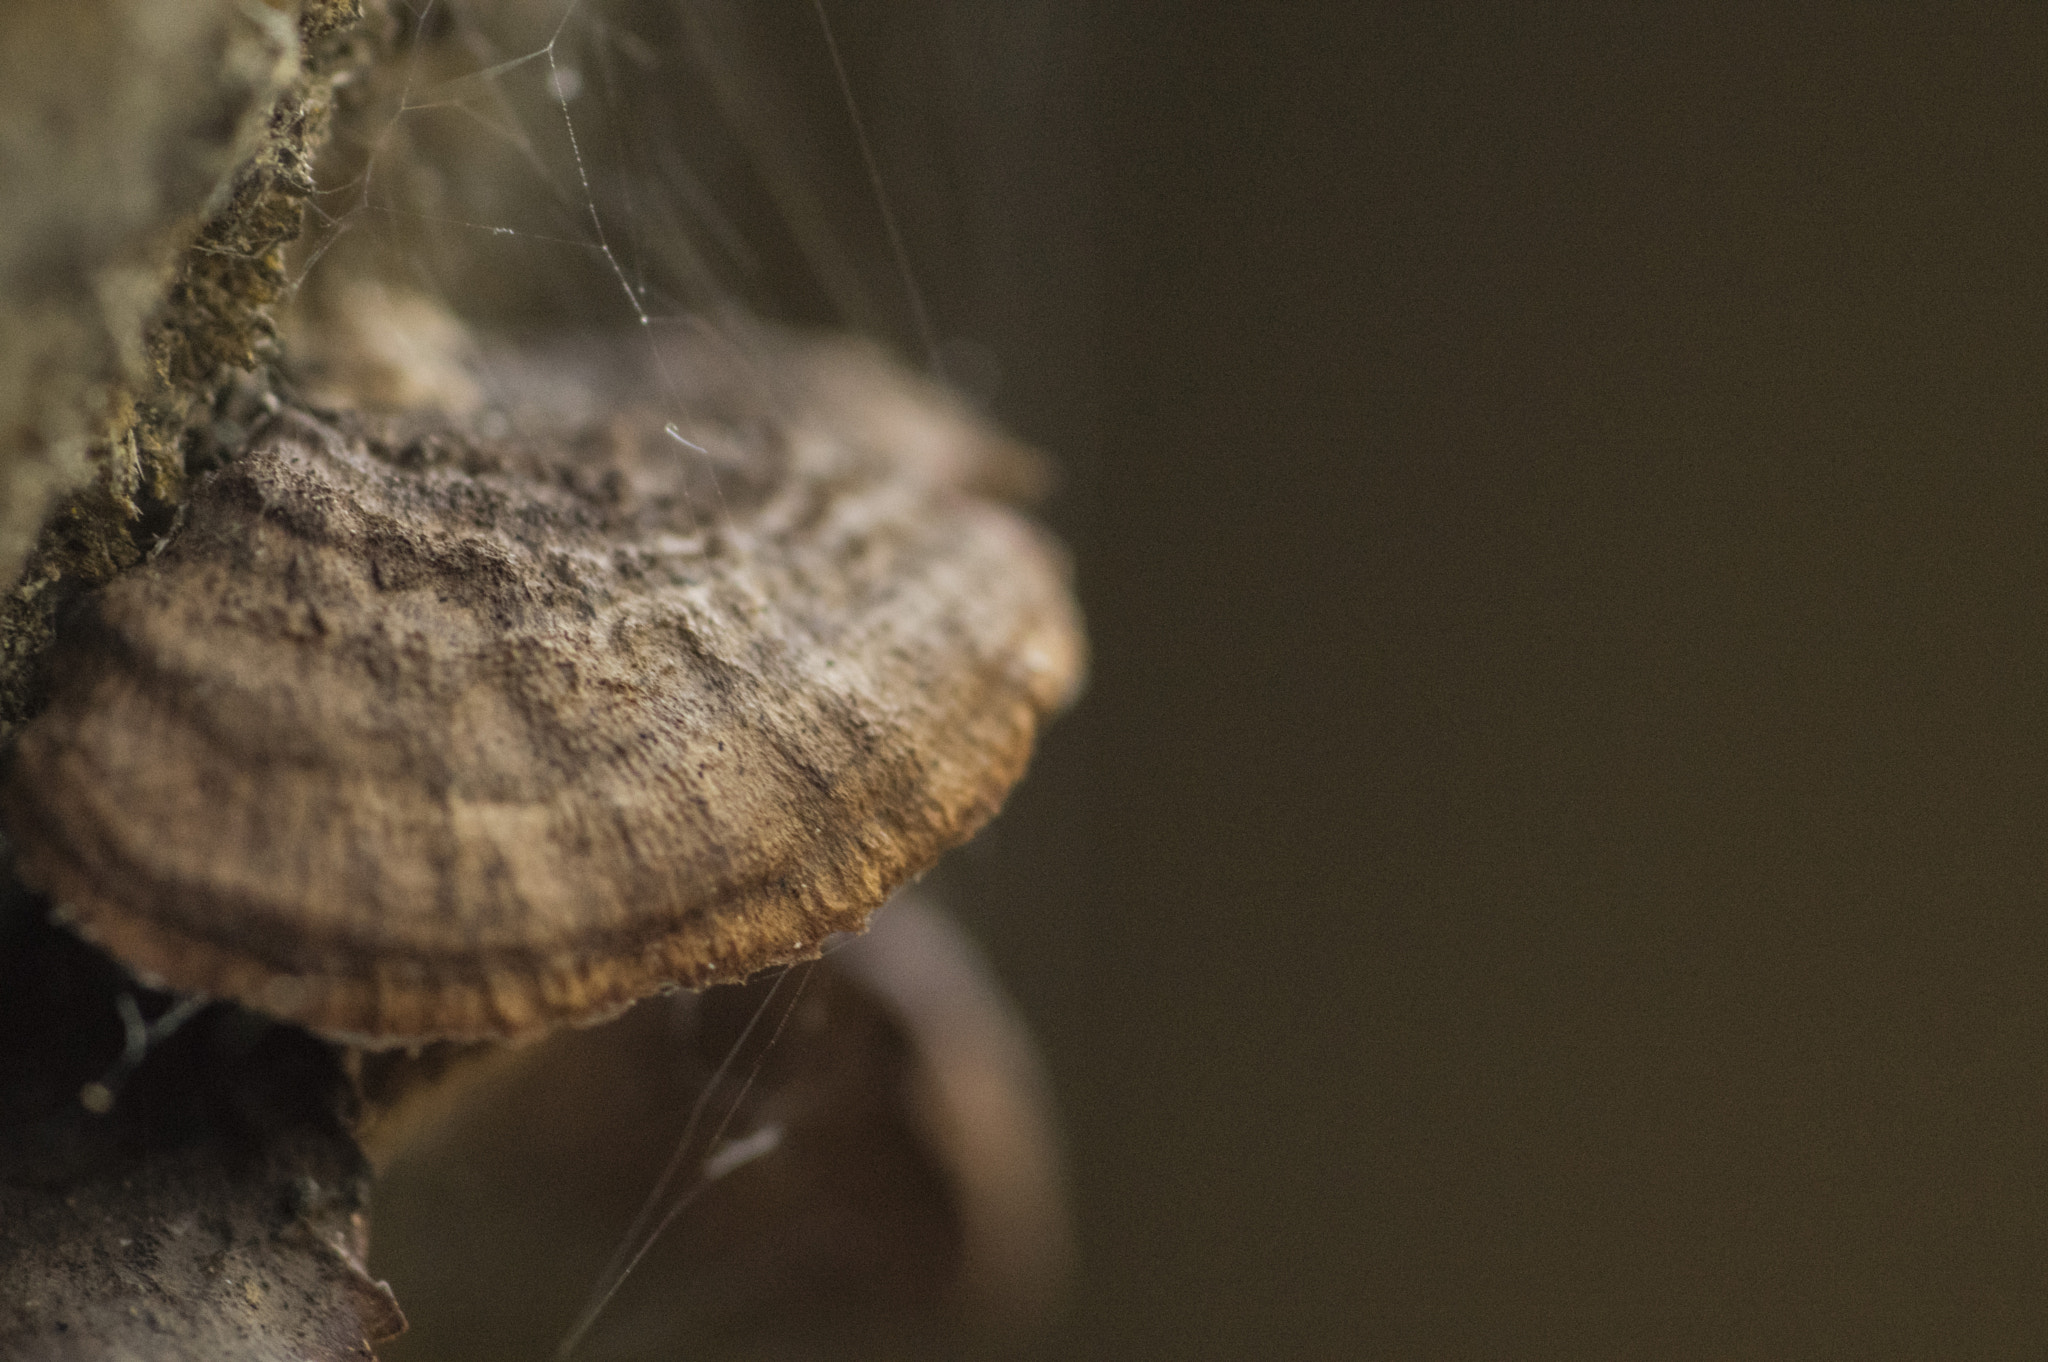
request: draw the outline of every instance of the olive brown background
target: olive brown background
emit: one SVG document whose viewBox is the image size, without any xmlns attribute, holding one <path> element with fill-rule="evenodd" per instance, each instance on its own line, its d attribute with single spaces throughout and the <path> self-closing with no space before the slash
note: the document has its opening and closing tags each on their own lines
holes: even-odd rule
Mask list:
<svg viewBox="0 0 2048 1362">
<path fill-rule="evenodd" d="M 1098 652 L 1090 697 L 1054 734 L 1010 815 L 944 871 L 1044 1038 L 1067 1117 L 1085 1253 L 1074 1310 L 1044 1357 L 1983 1357 L 2036 1355 L 2048 1335 L 2048 932 L 2043 825 L 2048 654 L 2048 11 L 2033 7 L 1054 4 L 1038 9 L 1039 102 L 991 144 L 982 201 L 1011 242 L 1003 269 L 934 271 L 935 307 L 1003 358 L 1005 414 L 1069 460 L 1063 503 Z"/>
</svg>

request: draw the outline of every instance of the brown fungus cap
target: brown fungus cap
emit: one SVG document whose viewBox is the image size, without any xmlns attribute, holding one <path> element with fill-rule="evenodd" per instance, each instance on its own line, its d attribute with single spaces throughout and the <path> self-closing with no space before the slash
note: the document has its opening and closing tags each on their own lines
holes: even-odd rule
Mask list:
<svg viewBox="0 0 2048 1362">
<path fill-rule="evenodd" d="M 52 699 L 11 753 L 0 800 L 21 873 L 89 936 L 152 982 L 236 999 L 338 1038 L 371 1045 L 529 1034 L 561 1021 L 592 1021 L 666 985 L 704 986 L 812 954 L 830 932 L 856 930 L 889 892 L 990 818 L 1024 767 L 1036 728 L 1077 686 L 1083 646 L 1060 551 L 1021 517 L 976 493 L 1028 483 L 1028 459 L 937 393 L 860 350 L 750 336 L 668 346 L 593 341 L 483 365 L 481 388 L 498 401 L 463 419 L 341 417 L 284 409 L 240 456 L 199 483 L 178 531 L 151 563 L 108 586 L 68 625 L 50 664 Z"/>
</svg>

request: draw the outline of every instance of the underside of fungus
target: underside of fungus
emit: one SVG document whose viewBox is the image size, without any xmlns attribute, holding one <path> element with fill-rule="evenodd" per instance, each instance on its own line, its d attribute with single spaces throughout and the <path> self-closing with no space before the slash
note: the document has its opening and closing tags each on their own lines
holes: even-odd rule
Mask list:
<svg viewBox="0 0 2048 1362">
<path fill-rule="evenodd" d="M 362 415 L 285 402 L 254 423 L 246 448 L 204 477 L 152 560 L 87 599 L 61 624 L 46 710 L 18 736 L 0 795 L 20 874 L 146 982 L 232 999 L 361 1045 L 516 1036 L 608 1015 L 659 988 L 725 982 L 814 952 L 989 818 L 1024 768 L 1037 727 L 1076 687 L 1083 651 L 1060 551 L 1000 499 L 1031 481 L 1030 458 L 926 385 L 857 347 L 708 329 L 682 341 L 591 339 L 477 361 L 478 402 L 466 415 Z"/>
</svg>

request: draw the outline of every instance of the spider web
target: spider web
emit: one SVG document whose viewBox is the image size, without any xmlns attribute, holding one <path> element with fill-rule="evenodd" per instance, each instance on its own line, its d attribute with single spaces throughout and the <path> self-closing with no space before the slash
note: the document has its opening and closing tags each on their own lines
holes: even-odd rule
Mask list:
<svg viewBox="0 0 2048 1362">
<path fill-rule="evenodd" d="M 385 107 L 344 121 L 354 139 L 330 155 L 297 272 L 302 285 L 336 269 L 401 280 L 483 327 L 519 333 L 571 327 L 635 326 L 652 331 L 742 309 L 779 320 L 854 328 L 928 360 L 940 349 L 912 260 L 913 250 L 939 258 L 952 227 L 943 211 L 915 211 L 911 245 L 892 206 L 901 186 L 928 185 L 927 199 L 943 204 L 950 192 L 932 157 L 902 152 L 918 144 L 917 117 L 871 141 L 851 67 L 825 5 L 809 0 L 748 7 L 725 0 L 516 0 L 503 6 L 436 0 L 399 9 L 401 62 L 376 91 L 344 91 L 344 99 Z"/>
<path fill-rule="evenodd" d="M 785 0 L 775 26 L 730 0 L 516 0 L 498 5 L 429 0 L 394 6 L 401 60 L 379 88 L 342 92 L 358 105 L 327 164 L 294 274 L 301 294 L 365 276 L 411 288 L 478 329 L 515 335 L 598 329 L 642 331 L 674 415 L 667 433 L 698 453 L 660 335 L 741 314 L 861 329 L 941 369 L 947 352 L 918 281 L 913 245 L 892 194 L 892 152 L 872 135 L 857 88 L 860 77 L 822 0 Z M 664 1230 L 715 1182 L 777 1151 L 779 1128 L 733 1129 L 766 1054 L 801 999 L 807 966 L 787 990 L 771 991 L 706 1090 L 638 1220 L 628 1227 L 556 1356 L 569 1357 Z M 792 76 L 773 75 L 763 51 L 805 53 Z M 968 375 L 991 366 L 956 342 Z M 738 1063 L 757 1025 L 766 1041 Z"/>
<path fill-rule="evenodd" d="M 1015 176 L 1014 143 L 1029 133 L 1059 10 L 1038 0 L 392 0 L 396 60 L 338 96 L 343 106 L 293 272 L 306 302 L 353 280 L 374 279 L 431 299 L 476 332 L 516 339 L 593 331 L 642 333 L 672 406 L 671 436 L 695 449 L 716 439 L 688 422 L 662 338 L 741 317 L 864 332 L 987 404 L 1008 367 L 980 334 L 1034 335 L 1018 318 L 1036 304 L 1025 259 L 1033 220 L 1019 206 L 1029 179 L 988 189 Z M 594 1319 L 601 1333 L 642 1300 L 633 1291 L 608 1305 L 634 1263 L 714 1183 L 776 1153 L 779 1131 L 737 1123 L 763 1054 L 798 1005 L 806 974 L 762 1001 L 751 1052 L 743 1034 L 686 1128 L 636 1224 L 627 1226 L 560 1355 L 596 1356 L 599 1339 L 576 1346 Z"/>
</svg>

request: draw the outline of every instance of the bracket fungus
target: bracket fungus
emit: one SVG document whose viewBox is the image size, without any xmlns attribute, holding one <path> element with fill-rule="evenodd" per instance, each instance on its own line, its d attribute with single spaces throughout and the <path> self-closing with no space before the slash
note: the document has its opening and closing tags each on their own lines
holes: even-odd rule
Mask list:
<svg viewBox="0 0 2048 1362">
<path fill-rule="evenodd" d="M 684 1019 L 701 1039 L 754 989 L 674 997 L 621 1021 L 519 1048 L 488 1044 L 610 1018 L 651 993 L 732 981 L 816 953 L 993 814 L 1026 763 L 1037 729 L 1078 687 L 1085 649 L 1061 550 L 1016 509 L 1042 482 L 1040 465 L 938 389 L 855 344 L 635 312 L 628 336 L 582 332 L 598 312 L 527 305 L 578 286 L 472 252 L 448 272 L 358 226 L 389 210 L 366 186 L 411 186 L 442 221 L 525 222 L 513 206 L 461 209 L 446 194 L 489 181 L 496 153 L 459 141 L 455 103 L 411 101 L 415 77 L 464 85 L 483 24 L 537 8 L 360 0 L 86 5 L 104 61 L 86 61 L 71 6 L 40 0 L 8 27 L 19 185 L 0 253 L 44 260 L 1 292 L 0 410 L 18 416 L 0 452 L 0 746 L 0 1278 L 0 1357 L 364 1357 L 405 1323 L 365 1257 L 373 1166 L 509 1074 L 550 1076 Z M 782 1060 L 732 1110 L 789 1139 L 719 1191 L 756 1232 L 795 1223 L 851 1226 L 802 1262 L 847 1286 L 924 1276 L 896 1301 L 966 1317 L 1035 1301 L 1060 1268 L 1059 1179 L 1035 1084 L 976 995 L 888 937 L 826 963 Z M 560 117 L 600 251 L 621 284 L 565 92 L 551 81 L 542 113 Z M 658 142 L 692 117 L 653 122 L 675 83 L 662 72 L 629 120 Z M 803 1208 L 795 1202 L 872 1147 L 916 1173 L 891 1180 L 876 1159 Z M 585 1146 L 604 1165 L 628 1139 L 591 1105 Z M 550 338 L 507 348 L 475 339 L 492 325 Z M 287 257 L 308 206 L 330 231 Z M 106 68 L 121 80 L 53 81 L 47 72 Z M 490 236 L 525 249 L 549 238 L 506 225 Z M 779 1329 L 781 1292 L 793 1276 L 758 1287 Z M 890 1257 L 872 1225 L 911 1226 Z M 390 281 L 438 279 L 431 303 Z M 546 6 L 557 38 L 579 6 Z M 744 1143 L 706 1155 L 723 1176 Z"/>
<path fill-rule="evenodd" d="M 918 380 L 849 345 L 708 331 L 680 341 L 586 339 L 478 362 L 479 407 L 465 415 L 367 415 L 282 403 L 259 419 L 245 451 L 197 481 L 179 524 L 148 562 L 85 600 L 63 624 L 46 668 L 48 702 L 8 755 L 0 803 L 19 872 L 75 926 L 153 985 L 233 999 L 339 1040 L 372 1047 L 532 1035 L 557 1023 L 596 1021 L 661 988 L 727 982 L 811 954 L 990 817 L 1024 767 L 1036 729 L 1076 688 L 1084 650 L 1060 550 L 996 496 L 1030 483 L 1030 458 Z"/>
</svg>

